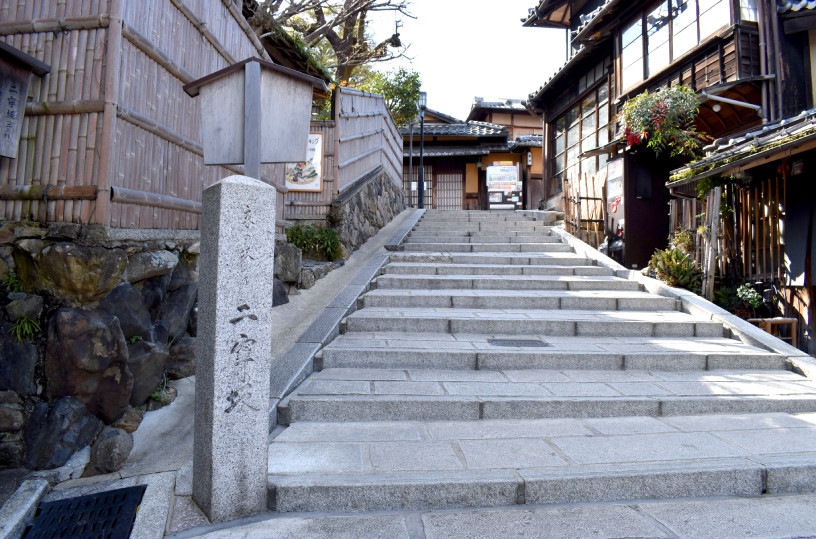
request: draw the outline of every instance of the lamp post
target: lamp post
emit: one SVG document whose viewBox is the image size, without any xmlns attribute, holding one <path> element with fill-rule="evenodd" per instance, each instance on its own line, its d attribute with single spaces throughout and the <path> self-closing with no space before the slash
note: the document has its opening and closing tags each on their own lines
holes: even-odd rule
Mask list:
<svg viewBox="0 0 816 539">
<path fill-rule="evenodd" d="M 419 166 L 418 189 L 418 207 L 423 210 L 424 206 L 424 127 L 424 118 L 427 102 L 427 92 L 420 92 L 419 95 L 419 102 L 418 102 L 420 114 L 420 155 Z"/>
<path fill-rule="evenodd" d="M 416 126 L 416 122 L 414 118 L 410 124 L 409 167 L 409 190 L 408 188 L 409 205 L 413 207 L 413 194 L 412 185 L 414 177 L 413 172 L 413 140 L 414 130 Z"/>
</svg>

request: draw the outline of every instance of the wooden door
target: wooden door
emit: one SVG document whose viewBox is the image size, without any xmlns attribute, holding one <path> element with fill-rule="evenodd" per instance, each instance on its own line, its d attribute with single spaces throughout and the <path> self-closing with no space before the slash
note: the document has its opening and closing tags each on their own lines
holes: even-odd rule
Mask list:
<svg viewBox="0 0 816 539">
<path fill-rule="evenodd" d="M 444 170 L 438 171 L 435 178 L 436 182 L 434 205 L 434 209 L 447 210 L 463 210 L 464 172 L 460 169 L 458 170 Z"/>
</svg>

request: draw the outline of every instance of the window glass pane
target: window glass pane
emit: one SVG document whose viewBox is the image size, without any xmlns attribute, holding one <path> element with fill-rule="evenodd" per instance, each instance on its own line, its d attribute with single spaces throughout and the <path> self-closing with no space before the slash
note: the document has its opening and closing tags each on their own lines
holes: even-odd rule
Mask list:
<svg viewBox="0 0 816 539">
<path fill-rule="evenodd" d="M 696 22 L 697 16 L 695 0 L 672 0 L 673 6 L 674 21 L 673 26 L 673 58 L 677 58 L 692 48 L 697 44 L 697 28 Z"/>
<path fill-rule="evenodd" d="M 669 16 L 668 3 L 664 1 L 652 11 L 648 13 L 646 18 L 648 42 L 648 52 L 647 65 L 648 71 L 647 76 L 654 74 L 664 67 L 669 64 Z"/>
<path fill-rule="evenodd" d="M 582 140 L 581 151 L 584 152 L 591 150 L 597 147 L 596 139 L 596 135 L 593 131 L 592 135 L 587 137 Z"/>
<path fill-rule="evenodd" d="M 562 153 L 561 155 L 557 157 L 553 160 L 552 167 L 552 173 L 557 174 L 561 173 L 564 169 L 564 157 Z"/>
<path fill-rule="evenodd" d="M 757 10 L 757 0 L 740 0 L 740 17 L 742 21 L 758 21 Z"/>
<path fill-rule="evenodd" d="M 594 113 L 592 115 L 585 117 L 582 121 L 582 131 L 581 135 L 583 139 L 591 135 L 594 137 L 596 124 L 596 117 Z"/>
<path fill-rule="evenodd" d="M 580 126 L 576 124 L 576 125 L 570 128 L 567 134 L 567 146 L 571 146 L 577 143 L 579 138 L 579 132 Z"/>
<path fill-rule="evenodd" d="M 634 23 L 624 30 L 622 38 L 622 62 L 623 66 L 622 83 L 623 89 L 628 87 L 643 79 L 643 48 L 642 21 L 638 18 Z"/>
<path fill-rule="evenodd" d="M 604 104 L 599 107 L 598 112 L 599 123 L 604 124 L 608 123 L 608 108 L 609 110 L 608 104 Z"/>
<path fill-rule="evenodd" d="M 586 177 L 593 176 L 596 172 L 596 157 L 591 157 L 582 160 L 581 165 L 581 177 L 588 176 Z"/>
<path fill-rule="evenodd" d="M 582 105 L 582 117 L 585 117 L 591 114 L 595 113 L 596 102 L 596 98 L 594 92 L 588 96 L 583 100 Z"/>
<path fill-rule="evenodd" d="M 604 83 L 599 87 L 598 92 L 598 97 L 599 103 L 603 103 L 607 101 L 608 100 L 609 92 L 608 84 Z"/>
<path fill-rule="evenodd" d="M 730 24 L 730 11 L 729 2 L 725 0 L 699 0 L 699 7 L 700 13 L 699 18 L 700 38 L 703 39 L 711 35 L 724 26 Z"/>
<path fill-rule="evenodd" d="M 569 110 L 566 114 L 566 126 L 570 126 L 574 125 L 577 121 L 579 117 L 579 111 L 578 107 L 574 107 L 573 109 Z"/>
<path fill-rule="evenodd" d="M 608 131 L 607 126 L 603 126 L 598 132 L 598 146 L 602 146 L 608 143 L 609 141 Z"/>
<path fill-rule="evenodd" d="M 567 149 L 567 165 L 568 167 L 573 164 L 577 163 L 577 157 L 579 152 L 578 149 L 578 144 L 577 144 Z"/>
<path fill-rule="evenodd" d="M 569 167 L 566 172 L 566 179 L 570 181 L 573 185 L 578 179 L 579 168 L 577 162 L 575 164 Z"/>
<path fill-rule="evenodd" d="M 563 174 L 559 174 L 550 178 L 550 194 L 557 193 L 561 193 L 563 186 Z"/>
<path fill-rule="evenodd" d="M 566 125 L 566 118 L 565 116 L 561 116 L 556 122 L 556 129 L 557 133 L 562 133 L 565 131 Z"/>
<path fill-rule="evenodd" d="M 603 170 L 606 166 L 606 164 L 608 160 L 607 154 L 603 154 L 598 157 L 598 168 L 599 170 Z"/>
<path fill-rule="evenodd" d="M 555 140 L 555 154 L 559 154 L 563 152 L 565 148 L 565 136 L 566 135 L 562 134 L 558 136 L 557 136 Z"/>
</svg>

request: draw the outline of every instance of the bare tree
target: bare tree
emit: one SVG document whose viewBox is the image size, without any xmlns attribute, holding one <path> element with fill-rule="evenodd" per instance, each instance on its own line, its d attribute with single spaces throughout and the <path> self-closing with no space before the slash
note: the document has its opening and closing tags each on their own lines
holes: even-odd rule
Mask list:
<svg viewBox="0 0 816 539">
<path fill-rule="evenodd" d="M 314 47 L 325 40 L 333 53 L 333 66 L 336 80 L 340 83 L 347 82 L 356 67 L 376 62 L 388 61 L 404 55 L 406 49 L 400 40 L 398 16 L 414 17 L 408 11 L 412 0 L 244 0 L 245 11 L 250 13 L 249 22 L 261 37 L 280 28 L 286 29 L 301 37 L 307 46 Z M 378 43 L 367 30 L 367 22 L 370 15 L 379 12 L 392 12 L 397 14 L 394 34 Z"/>
</svg>

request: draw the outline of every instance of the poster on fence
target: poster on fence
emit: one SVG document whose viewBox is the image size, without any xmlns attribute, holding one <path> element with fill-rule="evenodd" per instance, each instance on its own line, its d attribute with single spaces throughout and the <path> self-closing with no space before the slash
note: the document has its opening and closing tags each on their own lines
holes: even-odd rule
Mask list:
<svg viewBox="0 0 816 539">
<path fill-rule="evenodd" d="M 308 137 L 308 143 L 307 158 L 306 162 L 296 163 L 287 163 L 285 166 L 285 175 L 286 187 L 292 191 L 299 191 L 318 192 L 322 191 L 322 170 L 323 148 L 323 134 L 318 132 L 311 132 Z"/>
</svg>

